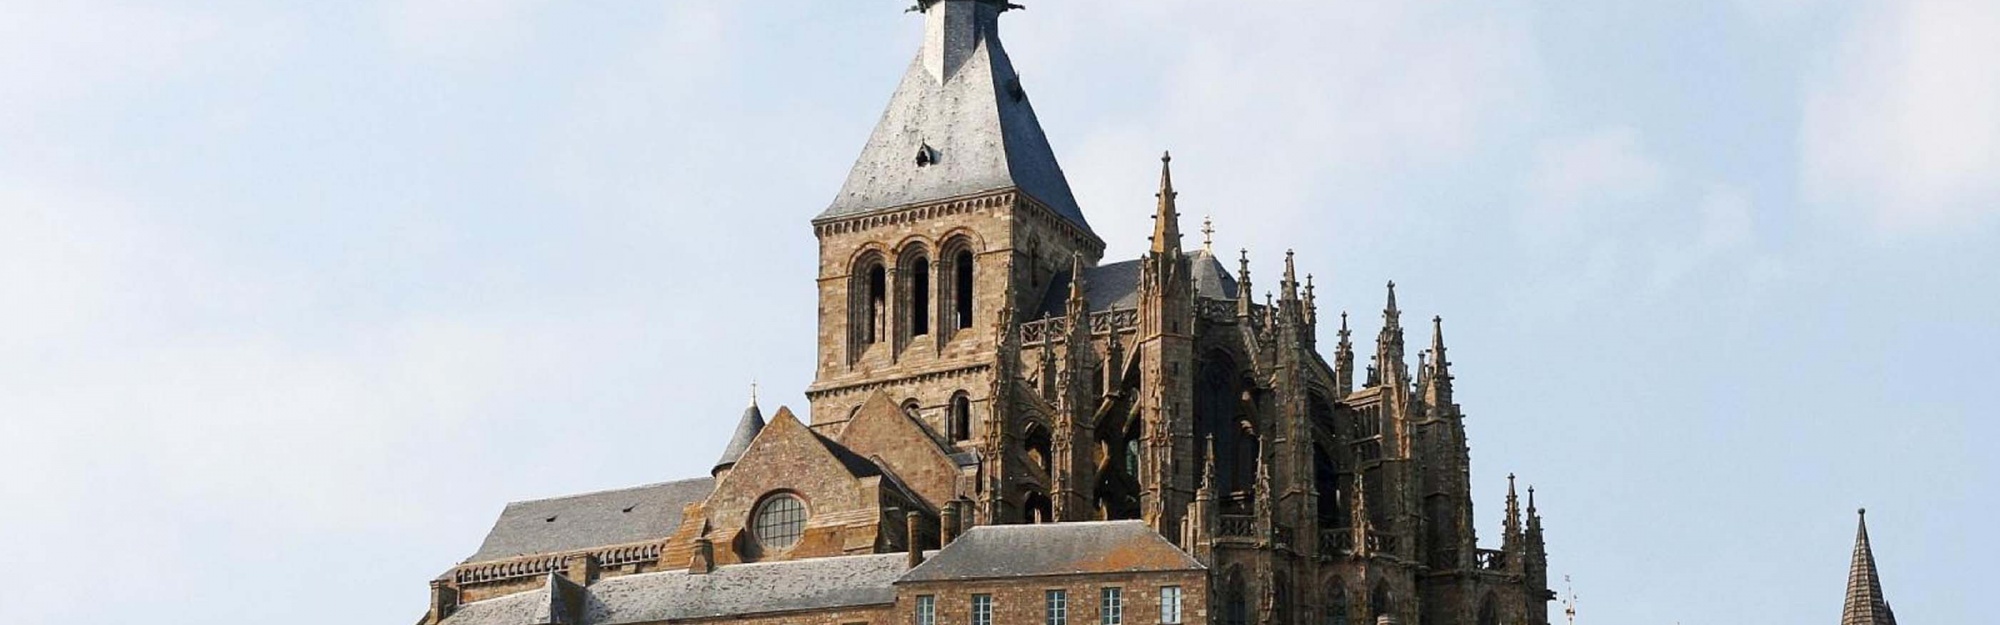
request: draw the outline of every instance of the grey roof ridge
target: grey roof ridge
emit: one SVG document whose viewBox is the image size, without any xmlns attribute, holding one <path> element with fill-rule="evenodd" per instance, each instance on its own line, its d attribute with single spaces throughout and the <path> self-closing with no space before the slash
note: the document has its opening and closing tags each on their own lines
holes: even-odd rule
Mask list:
<svg viewBox="0 0 2000 625">
<path fill-rule="evenodd" d="M 818 562 L 852 559 L 883 558 L 906 558 L 907 554 L 900 551 L 889 553 L 852 554 L 783 560 L 778 560 L 751 562 L 739 562 L 717 565 L 715 571 L 735 570 L 793 565 L 801 565 Z M 686 569 L 668 569 L 623 575 L 607 579 L 639 581 L 651 577 L 680 576 L 693 575 Z"/>
<path fill-rule="evenodd" d="M 675 484 L 715 479 L 709 476 L 695 477 L 649 483 L 625 487 L 605 489 L 563 495 L 559 496 L 509 501 L 506 505 L 560 501 L 630 491 L 634 491 Z"/>
</svg>

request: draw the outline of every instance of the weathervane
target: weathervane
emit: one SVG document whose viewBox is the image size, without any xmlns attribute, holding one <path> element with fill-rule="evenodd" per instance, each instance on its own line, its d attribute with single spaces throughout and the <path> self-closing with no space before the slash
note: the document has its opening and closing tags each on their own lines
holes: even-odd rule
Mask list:
<svg viewBox="0 0 2000 625">
<path fill-rule="evenodd" d="M 1203 250 L 1212 254 L 1212 236 L 1214 232 L 1212 225 L 1212 216 L 1204 216 L 1202 232 L 1204 236 Z"/>
</svg>

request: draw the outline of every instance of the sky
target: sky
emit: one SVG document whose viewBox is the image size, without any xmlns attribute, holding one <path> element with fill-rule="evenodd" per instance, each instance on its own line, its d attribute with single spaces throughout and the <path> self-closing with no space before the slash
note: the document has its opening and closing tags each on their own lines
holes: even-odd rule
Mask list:
<svg viewBox="0 0 2000 625">
<path fill-rule="evenodd" d="M 429 580 L 471 553 L 505 502 L 706 475 L 756 381 L 766 409 L 803 407 L 814 355 L 815 244 L 807 222 L 830 202 L 919 43 L 920 21 L 901 0 L 166 2 L 0 0 L 0 447 L 0 622 L 404 622 L 424 613 Z M 1858 508 L 1865 506 L 1886 592 L 1904 621 L 1988 623 L 1974 600 L 2000 584 L 1991 388 L 2000 369 L 2000 54 L 2000 4 L 1984 0 L 1692 0 L 1684 2 L 1023 1 L 1003 35 L 1085 212 L 1116 260 L 1144 248 L 1161 150 L 1172 150 L 1187 232 L 1212 214 L 1218 251 L 1249 250 L 1257 276 L 1276 276 L 1287 248 L 1316 279 L 1321 308 L 1353 312 L 1357 337 L 1374 337 L 1386 281 L 1397 280 L 1406 323 L 1442 315 L 1470 435 L 1480 532 L 1496 543 L 1508 473 L 1537 488 L 1556 584 L 1572 579 L 1581 623 L 1826 623 L 1838 620 Z"/>
</svg>

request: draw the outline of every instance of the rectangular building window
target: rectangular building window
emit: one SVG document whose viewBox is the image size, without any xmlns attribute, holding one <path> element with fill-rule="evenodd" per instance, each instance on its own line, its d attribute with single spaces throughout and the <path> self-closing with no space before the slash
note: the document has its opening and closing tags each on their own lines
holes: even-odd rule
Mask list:
<svg viewBox="0 0 2000 625">
<path fill-rule="evenodd" d="M 935 611 L 936 605 L 935 596 L 929 595 L 923 595 L 916 598 L 914 621 L 915 625 L 936 625 L 936 615 Z"/>
<path fill-rule="evenodd" d="M 1180 625 L 1182 621 L 1182 589 L 1177 586 L 1167 586 L 1161 588 L 1160 597 L 1160 622 L 1164 625 Z"/>
<path fill-rule="evenodd" d="M 1045 591 L 1045 625 L 1067 625 L 1067 594 L 1066 590 L 1057 589 Z"/>
<path fill-rule="evenodd" d="M 1100 619 L 1101 625 L 1122 625 L 1122 589 L 1117 587 L 1107 587 L 1102 589 L 1102 597 L 1100 609 Z"/>
<path fill-rule="evenodd" d="M 993 625 L 993 597 L 988 594 L 973 594 L 971 600 L 971 625 Z"/>
</svg>

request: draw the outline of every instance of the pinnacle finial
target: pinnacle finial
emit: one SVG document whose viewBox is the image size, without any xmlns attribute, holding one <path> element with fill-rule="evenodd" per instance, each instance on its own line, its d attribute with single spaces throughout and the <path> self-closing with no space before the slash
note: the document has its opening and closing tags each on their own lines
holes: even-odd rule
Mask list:
<svg viewBox="0 0 2000 625">
<path fill-rule="evenodd" d="M 1071 302 L 1084 302 L 1084 264 L 1082 254 L 1079 252 L 1072 255 L 1072 271 L 1069 298 Z"/>
<path fill-rule="evenodd" d="M 1156 196 L 1159 202 L 1154 220 L 1155 231 L 1152 238 L 1152 252 L 1157 253 L 1179 252 L 1181 235 L 1178 224 L 1177 193 L 1173 187 L 1171 175 L 1171 153 L 1163 153 L 1160 189 Z"/>
<path fill-rule="evenodd" d="M 755 408 L 758 404 L 758 383 L 753 379 L 750 385 L 750 406 Z"/>
<path fill-rule="evenodd" d="M 1285 257 L 1285 269 L 1282 287 L 1286 300 L 1296 300 L 1298 296 L 1298 284 L 1295 266 L 1295 254 L 1293 250 L 1287 249 Z"/>
<path fill-rule="evenodd" d="M 1394 281 L 1387 282 L 1387 303 L 1385 309 L 1385 314 L 1392 314 L 1399 313 L 1396 297 L 1396 285 Z"/>
</svg>

